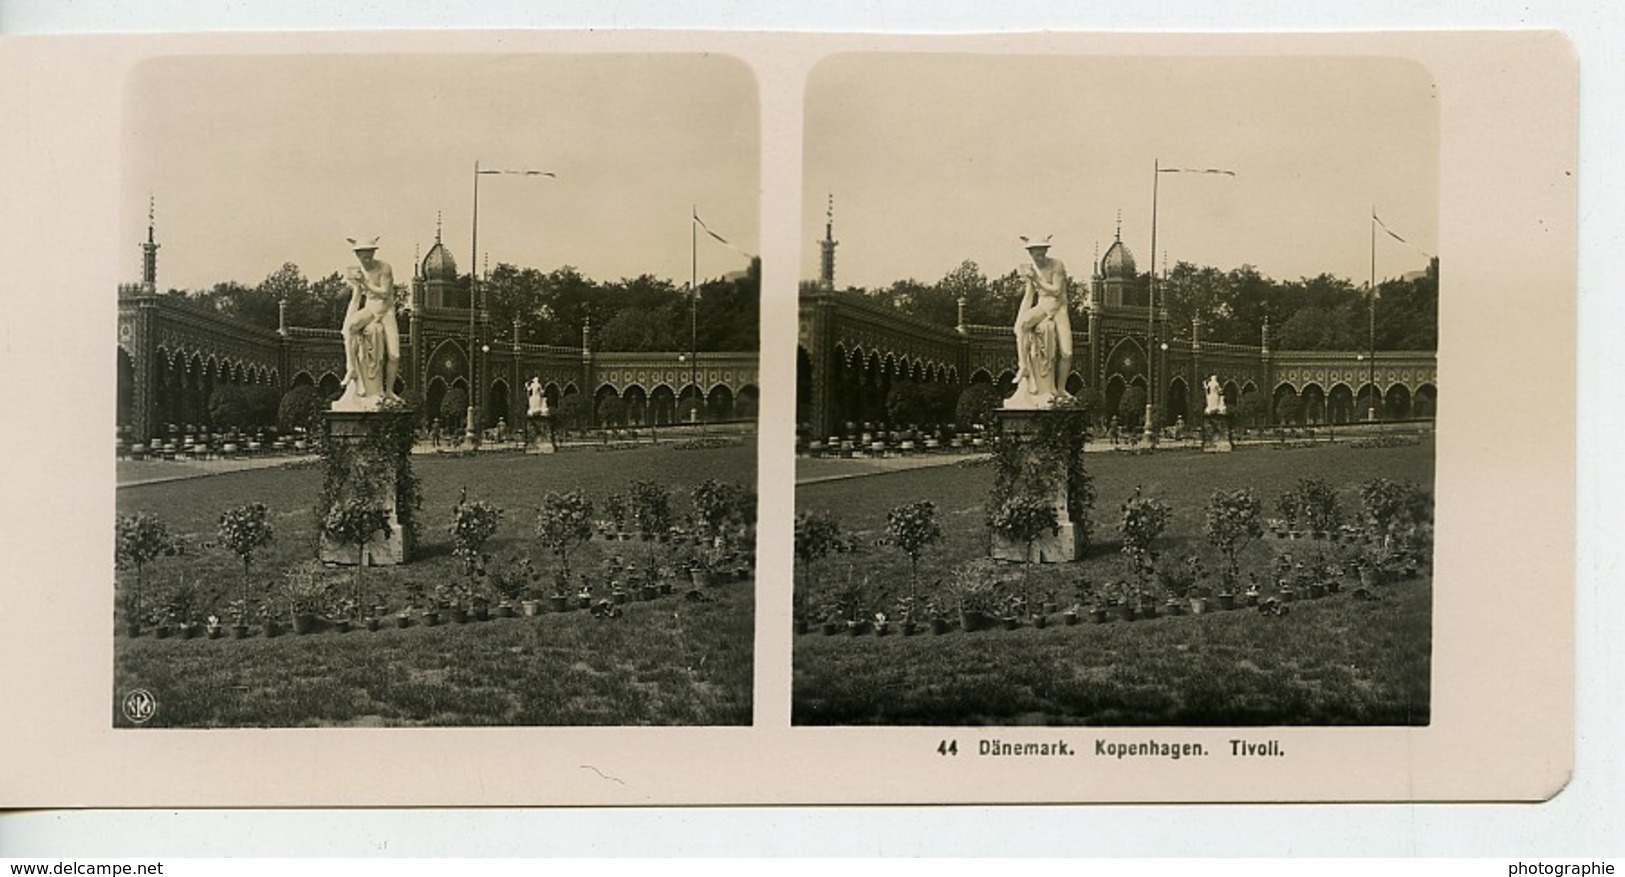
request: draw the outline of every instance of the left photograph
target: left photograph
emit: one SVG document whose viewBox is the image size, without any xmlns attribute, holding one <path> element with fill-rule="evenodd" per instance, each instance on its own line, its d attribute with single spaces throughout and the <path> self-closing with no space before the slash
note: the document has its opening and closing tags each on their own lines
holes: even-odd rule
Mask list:
<svg viewBox="0 0 1625 877">
<path fill-rule="evenodd" d="M 759 95 L 751 69 L 726 55 L 197 55 L 147 61 L 132 72 L 126 87 L 120 233 L 131 247 L 127 281 L 118 284 L 113 724 L 120 728 L 719 725 L 750 724 L 754 624 L 759 336 Z"/>
</svg>

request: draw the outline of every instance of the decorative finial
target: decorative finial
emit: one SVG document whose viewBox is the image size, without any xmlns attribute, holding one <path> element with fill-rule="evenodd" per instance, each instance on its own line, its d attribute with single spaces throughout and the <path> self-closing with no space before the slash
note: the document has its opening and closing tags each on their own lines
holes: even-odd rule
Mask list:
<svg viewBox="0 0 1625 877">
<path fill-rule="evenodd" d="M 441 243 L 442 237 L 442 228 L 443 220 L 442 211 L 437 210 L 436 243 Z"/>
<path fill-rule="evenodd" d="M 832 222 L 833 218 L 833 194 L 832 192 L 828 194 L 828 200 L 826 216 L 827 220 Z"/>
<path fill-rule="evenodd" d="M 1121 231 L 1122 219 L 1121 208 L 1117 208 L 1116 228 L 1115 239 L 1120 242 L 1121 239 Z"/>
</svg>

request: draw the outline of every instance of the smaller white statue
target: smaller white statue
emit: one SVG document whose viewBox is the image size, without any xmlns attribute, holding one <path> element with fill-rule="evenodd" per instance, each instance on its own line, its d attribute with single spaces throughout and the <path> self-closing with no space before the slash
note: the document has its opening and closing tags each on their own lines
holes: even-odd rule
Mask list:
<svg viewBox="0 0 1625 877">
<path fill-rule="evenodd" d="M 528 403 L 527 416 L 537 417 L 536 416 L 544 417 L 550 414 L 546 397 L 543 390 L 543 385 L 539 378 L 535 376 L 525 385 L 527 391 Z"/>
<path fill-rule="evenodd" d="M 1204 389 L 1206 397 L 1206 403 L 1204 413 L 1210 415 L 1222 415 L 1226 413 L 1226 405 L 1222 387 L 1218 380 L 1216 375 L 1211 375 L 1204 383 Z"/>
</svg>

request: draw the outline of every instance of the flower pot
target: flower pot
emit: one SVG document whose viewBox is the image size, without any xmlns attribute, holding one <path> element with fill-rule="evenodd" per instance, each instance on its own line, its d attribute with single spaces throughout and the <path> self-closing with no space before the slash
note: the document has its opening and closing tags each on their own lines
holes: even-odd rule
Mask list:
<svg viewBox="0 0 1625 877">
<path fill-rule="evenodd" d="M 1005 616 L 1002 620 L 1004 629 L 1008 631 L 1017 630 L 1020 626 L 1020 619 L 1015 616 Z"/>
<path fill-rule="evenodd" d="M 346 633 L 350 631 L 351 627 L 351 621 L 348 619 L 340 619 L 335 622 L 335 628 L 338 633 Z"/>
<path fill-rule="evenodd" d="M 902 633 L 905 637 L 917 635 L 918 630 L 918 623 L 913 620 L 906 620 L 901 623 L 900 628 Z"/>
<path fill-rule="evenodd" d="M 410 623 L 410 618 L 405 615 L 397 615 L 395 618 L 395 625 L 397 629 L 404 629 L 408 627 Z"/>
<path fill-rule="evenodd" d="M 1038 614 L 1033 617 L 1033 626 L 1037 629 L 1044 629 L 1047 625 L 1047 615 L 1043 614 Z"/>
<path fill-rule="evenodd" d="M 275 619 L 268 619 L 263 626 L 264 636 L 267 638 L 274 638 L 281 635 L 282 631 L 281 625 Z"/>
<path fill-rule="evenodd" d="M 691 580 L 694 588 L 704 589 L 712 586 L 714 579 L 713 573 L 709 570 L 696 568 L 690 571 Z"/>
<path fill-rule="evenodd" d="M 423 621 L 425 626 L 433 627 L 438 625 L 441 620 L 440 612 L 437 610 L 426 610 L 423 614 Z"/>
<path fill-rule="evenodd" d="M 1319 582 L 1308 585 L 1308 599 L 1320 599 L 1324 597 L 1326 592 L 1325 585 Z"/>
<path fill-rule="evenodd" d="M 553 612 L 564 612 L 569 610 L 569 599 L 567 595 L 550 595 L 549 602 L 550 607 Z"/>
<path fill-rule="evenodd" d="M 583 609 L 591 609 L 592 601 L 590 594 L 578 594 L 576 598 L 578 608 Z"/>
<path fill-rule="evenodd" d="M 1152 619 L 1157 617 L 1157 607 L 1155 603 L 1146 602 L 1141 604 L 1138 608 L 1139 619 Z"/>
<path fill-rule="evenodd" d="M 218 626 L 214 626 L 206 628 L 206 634 L 209 639 L 220 639 L 224 634 L 224 629 Z"/>
<path fill-rule="evenodd" d="M 497 616 L 501 618 L 512 618 L 517 616 L 514 608 L 511 604 L 505 603 L 500 603 L 497 608 Z"/>
<path fill-rule="evenodd" d="M 1260 601 L 1260 594 L 1256 592 L 1248 592 L 1244 594 L 1245 604 L 1248 607 L 1256 607 Z"/>
<path fill-rule="evenodd" d="M 169 637 L 172 629 L 166 624 L 160 624 L 155 627 L 154 633 L 156 638 L 161 639 L 165 639 Z"/>
<path fill-rule="evenodd" d="M 363 620 L 367 631 L 372 632 L 377 632 L 380 627 L 380 620 L 376 617 L 370 616 Z"/>
<path fill-rule="evenodd" d="M 1163 606 L 1163 614 L 1170 617 L 1175 617 L 1184 614 L 1185 605 L 1176 599 L 1169 599 Z"/>
<path fill-rule="evenodd" d="M 930 627 L 933 635 L 941 635 L 946 633 L 949 629 L 949 624 L 945 619 L 939 618 L 933 618 L 930 622 Z"/>
<path fill-rule="evenodd" d="M 877 622 L 874 626 L 874 632 L 877 637 L 883 637 L 889 635 L 890 631 L 890 622 Z"/>
<path fill-rule="evenodd" d="M 1107 619 L 1107 612 L 1105 608 L 1101 607 L 1096 607 L 1089 610 L 1089 614 L 1091 622 L 1097 624 L 1105 623 Z"/>
<path fill-rule="evenodd" d="M 866 624 L 861 621 L 846 621 L 848 635 L 855 637 L 859 636 L 866 632 Z"/>
<path fill-rule="evenodd" d="M 1188 597 L 1190 613 L 1192 615 L 1198 615 L 1205 614 L 1207 610 L 1207 598 L 1198 596 Z"/>
<path fill-rule="evenodd" d="M 1133 621 L 1136 617 L 1136 608 L 1133 604 L 1127 603 L 1122 603 L 1117 606 L 1117 610 L 1120 618 L 1124 621 Z"/>
<path fill-rule="evenodd" d="M 231 627 L 232 633 L 232 638 L 237 639 L 244 639 L 248 637 L 249 628 L 247 624 L 236 624 Z"/>
<path fill-rule="evenodd" d="M 125 628 L 126 636 L 130 638 L 135 638 L 140 636 L 141 630 L 140 624 L 135 622 L 131 622 L 126 624 Z"/>
<path fill-rule="evenodd" d="M 1076 626 L 1079 622 L 1079 616 L 1077 612 L 1069 611 L 1062 614 L 1064 626 Z"/>
<path fill-rule="evenodd" d="M 1336 594 L 1340 592 L 1341 588 L 1341 581 L 1337 579 L 1330 579 L 1325 584 L 1327 594 Z"/>
<path fill-rule="evenodd" d="M 612 593 L 613 602 L 618 605 L 624 604 L 628 602 L 628 592 L 619 590 L 617 590 Z"/>
<path fill-rule="evenodd" d="M 1235 607 L 1235 595 L 1232 593 L 1221 593 L 1217 595 L 1219 609 L 1225 611 L 1233 610 Z"/>
<path fill-rule="evenodd" d="M 655 599 L 659 596 L 659 587 L 652 585 L 646 585 L 641 588 L 640 596 L 643 601 L 651 601 Z"/>
<path fill-rule="evenodd" d="M 793 620 L 793 633 L 798 636 L 806 634 L 808 629 L 808 622 L 804 619 L 797 618 Z"/>
<path fill-rule="evenodd" d="M 1056 603 L 1052 601 L 1044 601 L 1041 605 L 1041 610 L 1043 614 L 1053 614 L 1059 609 Z"/>
<path fill-rule="evenodd" d="M 976 610 L 965 610 L 960 612 L 960 626 L 967 633 L 983 629 L 986 624 L 986 617 L 983 612 Z"/>
<path fill-rule="evenodd" d="M 840 624 L 834 621 L 826 621 L 821 624 L 821 631 L 826 636 L 832 636 L 836 634 L 840 631 Z"/>
<path fill-rule="evenodd" d="M 674 583 L 669 581 L 663 581 L 658 585 L 660 595 L 671 595 L 674 591 Z"/>
<path fill-rule="evenodd" d="M 541 604 L 536 600 L 526 600 L 521 603 L 521 610 L 524 617 L 537 617 L 540 613 L 540 608 Z"/>
<path fill-rule="evenodd" d="M 469 617 L 467 611 L 464 607 L 453 607 L 450 611 L 451 621 L 458 624 L 464 624 L 469 621 Z"/>
<path fill-rule="evenodd" d="M 316 619 L 314 613 L 302 613 L 293 615 L 293 628 L 295 633 L 301 635 L 307 635 L 315 631 L 316 623 Z"/>
<path fill-rule="evenodd" d="M 1370 567 L 1360 567 L 1358 571 L 1358 578 L 1361 586 L 1368 588 L 1374 587 L 1377 582 L 1377 577 L 1376 570 Z"/>
<path fill-rule="evenodd" d="M 1290 587 L 1280 589 L 1279 598 L 1282 603 L 1290 603 L 1296 601 L 1296 593 L 1294 589 Z"/>
<path fill-rule="evenodd" d="M 199 625 L 187 623 L 189 624 L 182 624 L 180 628 L 180 634 L 182 639 L 191 639 L 197 637 L 201 631 Z"/>
</svg>

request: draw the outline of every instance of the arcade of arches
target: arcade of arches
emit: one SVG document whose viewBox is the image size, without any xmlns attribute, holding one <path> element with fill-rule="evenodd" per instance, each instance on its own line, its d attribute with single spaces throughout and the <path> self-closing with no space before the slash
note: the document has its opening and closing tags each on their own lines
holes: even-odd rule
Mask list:
<svg viewBox="0 0 1625 877">
<path fill-rule="evenodd" d="M 590 393 L 590 403 L 579 406 L 582 423 L 639 426 L 686 422 L 690 411 L 704 421 L 755 419 L 759 401 L 758 352 L 608 352 L 591 349 L 585 328 L 581 347 L 515 343 L 521 326 L 495 327 L 482 307 L 474 312 L 471 332 L 466 278 L 460 279 L 450 255 L 439 241 L 414 269 L 401 339 L 402 369 L 395 391 L 422 404 L 429 420 L 454 388 L 466 400 L 470 384 L 481 389 L 474 401 L 480 426 L 522 423 L 528 408 L 525 385 L 534 378 L 543 382 L 550 405 L 571 408 L 568 397 Z M 338 328 L 283 327 L 274 331 L 240 324 L 223 315 L 157 291 L 151 241 L 143 281 L 118 286 L 117 425 L 138 441 L 163 435 L 170 424 L 210 424 L 209 402 L 219 387 L 241 387 L 273 399 L 296 386 L 311 386 L 329 400 L 338 397 L 345 362 Z"/>
</svg>

